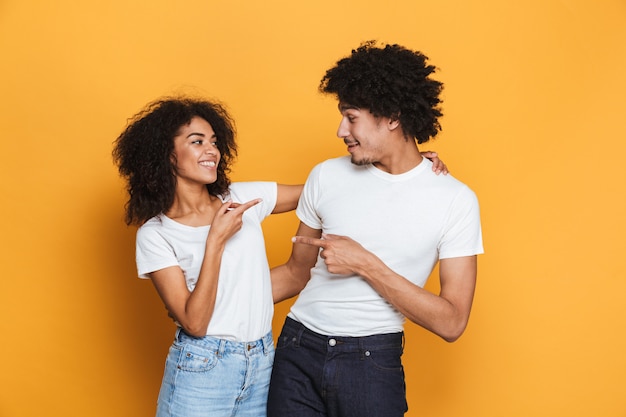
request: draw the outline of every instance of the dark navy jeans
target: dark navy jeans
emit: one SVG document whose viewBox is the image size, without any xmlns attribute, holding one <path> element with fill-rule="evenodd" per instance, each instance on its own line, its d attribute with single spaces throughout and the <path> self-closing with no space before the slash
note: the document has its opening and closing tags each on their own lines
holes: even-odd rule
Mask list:
<svg viewBox="0 0 626 417">
<path fill-rule="evenodd" d="M 402 417 L 407 410 L 404 374 L 401 358 L 403 350 L 403 333 L 382 334 L 363 337 L 341 337 L 321 335 L 310 330 L 291 318 L 287 318 L 277 342 L 268 403 L 268 417 Z"/>
</svg>

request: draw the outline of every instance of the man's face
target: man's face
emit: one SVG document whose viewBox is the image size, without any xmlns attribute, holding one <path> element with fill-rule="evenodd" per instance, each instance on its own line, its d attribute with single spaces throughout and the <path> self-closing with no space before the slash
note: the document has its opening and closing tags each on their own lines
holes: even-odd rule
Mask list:
<svg viewBox="0 0 626 417">
<path fill-rule="evenodd" d="M 388 133 L 387 125 L 389 120 L 383 117 L 375 117 L 369 110 L 357 108 L 346 103 L 340 102 L 339 107 L 342 117 L 337 132 L 337 136 L 343 139 L 348 151 L 352 155 L 351 162 L 356 165 L 377 164 L 385 154 L 385 138 Z"/>
</svg>

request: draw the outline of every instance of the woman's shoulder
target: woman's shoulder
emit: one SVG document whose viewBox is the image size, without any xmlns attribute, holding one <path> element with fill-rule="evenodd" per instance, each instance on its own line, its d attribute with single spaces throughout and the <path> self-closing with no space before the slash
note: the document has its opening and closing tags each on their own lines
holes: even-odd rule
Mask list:
<svg viewBox="0 0 626 417">
<path fill-rule="evenodd" d="M 230 191 L 228 198 L 235 202 L 242 203 L 259 198 L 263 201 L 254 207 L 252 211 L 257 212 L 260 220 L 271 214 L 276 204 L 278 196 L 278 185 L 276 182 L 266 181 L 252 181 L 250 182 L 239 182 L 231 184 Z"/>
<path fill-rule="evenodd" d="M 165 227 L 163 220 L 164 215 L 160 214 L 149 219 L 138 228 L 137 233 L 137 238 L 143 238 L 157 234 Z"/>
<path fill-rule="evenodd" d="M 277 183 L 270 181 L 245 181 L 243 182 L 235 182 L 230 185 L 229 190 L 230 195 L 241 199 L 245 198 L 249 199 L 258 198 L 260 194 L 276 194 Z"/>
</svg>

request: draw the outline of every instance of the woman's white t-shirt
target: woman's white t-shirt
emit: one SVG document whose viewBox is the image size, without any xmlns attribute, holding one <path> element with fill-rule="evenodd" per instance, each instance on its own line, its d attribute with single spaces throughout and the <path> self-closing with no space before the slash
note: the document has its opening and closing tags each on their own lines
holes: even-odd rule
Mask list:
<svg viewBox="0 0 626 417">
<path fill-rule="evenodd" d="M 261 223 L 275 208 L 277 197 L 277 184 L 272 182 L 242 182 L 230 184 L 230 194 L 222 199 L 242 203 L 261 197 L 262 202 L 245 211 L 243 218 L 243 226 L 226 244 L 221 263 L 216 302 L 213 315 L 208 327 L 207 335 L 234 341 L 252 341 L 261 338 L 271 330 L 273 311 L 273 303 L 269 268 Z M 136 260 L 139 278 L 149 278 L 150 273 L 167 267 L 178 266 L 183 270 L 189 291 L 194 289 L 198 278 L 203 259 L 210 226 L 191 227 L 177 222 L 162 214 L 152 218 L 138 229 L 136 241 Z"/>
</svg>

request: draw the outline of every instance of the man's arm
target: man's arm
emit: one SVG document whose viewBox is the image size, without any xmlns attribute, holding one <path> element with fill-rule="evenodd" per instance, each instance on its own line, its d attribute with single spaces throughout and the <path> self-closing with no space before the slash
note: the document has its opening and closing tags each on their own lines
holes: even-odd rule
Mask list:
<svg viewBox="0 0 626 417">
<path fill-rule="evenodd" d="M 364 279 L 398 310 L 410 320 L 450 342 L 457 340 L 463 333 L 467 325 L 473 300 L 477 273 L 477 256 L 472 256 L 442 259 L 439 264 L 440 291 L 439 295 L 434 294 L 414 284 L 391 270 L 378 259 L 379 265 L 365 273 Z"/>
<path fill-rule="evenodd" d="M 319 251 L 319 247 L 307 245 L 298 245 L 294 243 L 290 257 L 285 264 L 276 267 L 271 270 L 272 291 L 275 304 L 298 294 L 303 289 L 310 278 L 310 270 L 315 265 Z M 316 239 L 321 236 L 321 230 L 313 229 L 301 222 L 296 235 Z"/>
<path fill-rule="evenodd" d="M 441 290 L 438 296 L 418 286 L 392 270 L 375 255 L 363 248 L 360 244 L 345 236 L 324 235 L 323 239 L 296 236 L 296 243 L 302 243 L 306 246 L 322 248 L 321 256 L 327 265 L 329 272 L 337 274 L 357 274 L 370 284 L 379 294 L 410 320 L 450 342 L 454 341 L 460 337 L 467 325 L 473 299 L 477 273 L 477 256 L 472 256 L 444 259 L 440 261 L 440 278 Z"/>
</svg>

